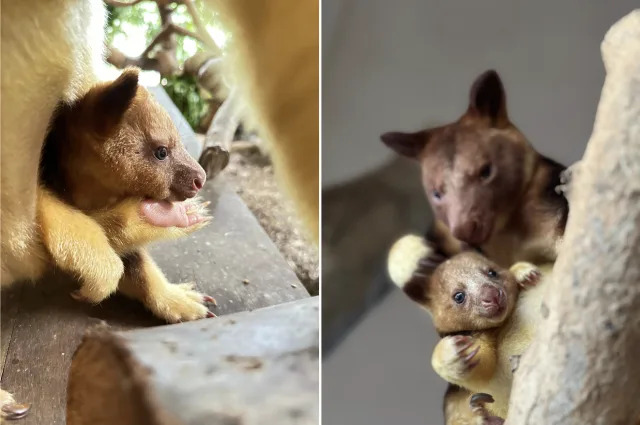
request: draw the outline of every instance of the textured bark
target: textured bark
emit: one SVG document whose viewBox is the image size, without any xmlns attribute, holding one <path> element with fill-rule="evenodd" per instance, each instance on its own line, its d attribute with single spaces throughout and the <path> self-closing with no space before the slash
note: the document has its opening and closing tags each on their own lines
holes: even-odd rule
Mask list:
<svg viewBox="0 0 640 425">
<path fill-rule="evenodd" d="M 318 296 L 258 310 L 207 320 L 121 332 L 105 329 L 99 329 L 86 335 L 73 357 L 69 378 L 67 405 L 67 425 L 314 425 L 319 423 L 319 346 Z"/>
<path fill-rule="evenodd" d="M 621 20 L 610 29 L 602 44 L 602 54 L 607 74 L 592 134 L 578 173 L 573 176 L 570 197 L 571 210 L 564 243 L 554 269 L 552 289 L 542 309 L 543 322 L 536 340 L 521 360 L 515 379 L 507 424 L 556 425 L 562 424 L 623 425 L 635 424 L 640 416 L 640 265 L 640 8 Z"/>
<path fill-rule="evenodd" d="M 233 139 L 234 134 L 240 123 L 240 119 L 237 102 L 238 92 L 232 88 L 230 94 L 218 109 L 208 130 L 205 137 L 205 144 L 199 162 L 206 172 L 208 179 L 211 179 L 226 167 L 229 162 L 230 152 L 230 145 Z"/>
</svg>

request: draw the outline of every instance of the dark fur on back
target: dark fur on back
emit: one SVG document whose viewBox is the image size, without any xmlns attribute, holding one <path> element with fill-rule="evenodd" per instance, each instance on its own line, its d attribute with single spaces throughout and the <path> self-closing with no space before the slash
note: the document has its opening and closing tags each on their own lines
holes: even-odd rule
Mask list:
<svg viewBox="0 0 640 425">
<path fill-rule="evenodd" d="M 561 184 L 560 177 L 561 173 L 566 170 L 567 167 L 547 157 L 541 155 L 541 166 L 547 169 L 547 182 L 542 193 L 542 200 L 549 209 L 549 214 L 556 215 L 560 218 L 558 224 L 558 229 L 561 234 L 564 234 L 569 212 L 569 204 L 567 199 L 563 194 L 559 194 L 556 189 Z"/>
<path fill-rule="evenodd" d="M 61 102 L 56 109 L 56 110 L 41 152 L 39 174 L 38 178 L 40 183 L 63 199 L 65 199 L 64 193 L 66 189 L 62 179 L 60 165 L 58 159 L 60 157 L 61 143 L 66 140 L 65 131 L 65 126 L 61 125 L 65 115 L 72 109 L 72 106 Z"/>
</svg>

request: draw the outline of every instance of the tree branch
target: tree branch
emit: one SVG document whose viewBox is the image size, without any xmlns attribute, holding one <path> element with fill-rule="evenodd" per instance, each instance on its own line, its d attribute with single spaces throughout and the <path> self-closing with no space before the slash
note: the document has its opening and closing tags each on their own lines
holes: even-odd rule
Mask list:
<svg viewBox="0 0 640 425">
<path fill-rule="evenodd" d="M 548 295 L 537 337 L 522 358 L 515 377 L 507 423 L 511 425 L 627 425 L 639 423 L 640 365 L 638 361 L 640 350 L 640 119 L 640 8 L 622 19 L 609 30 L 602 44 L 602 52 L 607 74 L 591 138 L 570 193 L 571 212 L 567 226 L 565 240 L 553 272 L 553 290 Z"/>
<path fill-rule="evenodd" d="M 187 10 L 191 17 L 194 25 L 199 36 L 198 39 L 209 49 L 214 53 L 219 54 L 220 53 L 219 48 L 207 30 L 205 25 L 203 24 L 195 7 L 192 0 L 180 0 L 180 2 L 186 6 Z"/>
<path fill-rule="evenodd" d="M 200 165 L 204 168 L 207 174 L 207 178 L 211 179 L 221 171 L 228 165 L 230 146 L 234 135 L 240 123 L 238 108 L 238 89 L 232 88 L 230 93 L 222 104 L 218 109 L 208 130 L 205 137 L 205 144 L 199 160 Z"/>
<path fill-rule="evenodd" d="M 176 34 L 193 38 L 214 51 L 220 52 L 215 43 L 202 24 L 192 3 L 188 0 L 182 0 L 178 3 L 185 4 L 191 15 L 198 32 L 196 33 L 174 24 L 171 18 L 171 14 L 174 10 L 169 7 L 169 1 L 154 0 L 158 7 L 162 23 L 162 28 L 155 36 L 141 54 L 136 57 L 129 57 L 114 47 L 110 47 L 107 61 L 118 68 L 123 68 L 127 66 L 136 66 L 142 69 L 158 71 L 163 75 L 171 75 L 179 69 L 175 59 L 175 40 L 172 36 Z M 110 0 L 116 6 L 131 6 L 144 0 L 136 0 L 126 3 Z M 156 53 L 154 58 L 148 56 L 158 44 L 163 44 L 163 49 Z"/>
<path fill-rule="evenodd" d="M 191 37 L 201 42 L 202 42 L 201 38 L 196 34 L 186 29 L 172 23 L 164 26 L 158 34 L 154 37 L 150 43 L 141 54 L 140 57 L 147 56 L 158 43 L 166 41 L 171 35 L 176 34 Z"/>
<path fill-rule="evenodd" d="M 115 0 L 104 0 L 106 4 L 116 7 L 124 7 L 133 6 L 146 0 L 133 0 L 130 2 L 121 1 Z"/>
</svg>

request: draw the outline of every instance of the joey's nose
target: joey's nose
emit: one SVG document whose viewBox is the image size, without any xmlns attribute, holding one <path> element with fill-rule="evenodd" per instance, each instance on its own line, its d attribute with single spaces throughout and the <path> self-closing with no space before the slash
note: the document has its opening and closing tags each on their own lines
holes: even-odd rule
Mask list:
<svg viewBox="0 0 640 425">
<path fill-rule="evenodd" d="M 500 303 L 500 299 L 499 294 L 492 294 L 494 295 L 490 295 L 485 298 L 482 299 L 483 304 L 490 305 L 499 305 Z"/>
<path fill-rule="evenodd" d="M 501 308 L 503 302 L 501 290 L 492 286 L 485 286 L 482 290 L 480 299 L 482 304 L 487 307 Z"/>
<path fill-rule="evenodd" d="M 201 168 L 197 173 L 193 180 L 192 186 L 195 191 L 198 191 L 202 189 L 206 180 L 206 173 Z"/>
</svg>

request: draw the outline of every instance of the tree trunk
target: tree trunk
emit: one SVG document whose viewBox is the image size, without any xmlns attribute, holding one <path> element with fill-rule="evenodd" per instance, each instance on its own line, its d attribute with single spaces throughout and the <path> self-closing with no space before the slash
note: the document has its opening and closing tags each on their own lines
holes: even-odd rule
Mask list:
<svg viewBox="0 0 640 425">
<path fill-rule="evenodd" d="M 536 339 L 522 359 L 515 377 L 507 423 L 533 425 L 628 425 L 637 423 L 640 413 L 640 136 L 640 8 L 621 20 L 610 29 L 602 44 L 602 53 L 607 75 L 597 113 L 593 132 L 578 173 L 573 178 L 570 196 L 571 211 L 564 242 L 553 272 L 553 288 L 541 310 L 544 318 Z"/>
</svg>

